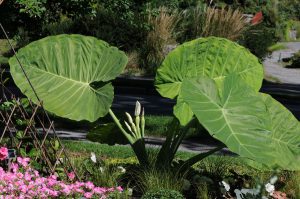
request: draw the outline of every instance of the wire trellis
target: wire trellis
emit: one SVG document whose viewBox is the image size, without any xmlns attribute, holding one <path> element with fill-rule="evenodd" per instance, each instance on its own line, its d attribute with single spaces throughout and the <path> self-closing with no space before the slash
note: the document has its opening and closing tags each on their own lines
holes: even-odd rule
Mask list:
<svg viewBox="0 0 300 199">
<path fill-rule="evenodd" d="M 35 161 L 40 160 L 45 166 L 45 172 L 49 174 L 54 174 L 59 169 L 63 168 L 64 174 L 66 174 L 73 171 L 78 179 L 80 179 L 76 173 L 63 144 L 57 134 L 55 128 L 54 121 L 51 120 L 48 114 L 43 107 L 42 101 L 41 101 L 25 71 L 9 38 L 2 24 L 0 22 L 0 27 L 13 53 L 18 61 L 20 67 L 38 102 L 34 104 L 31 100 L 27 100 L 26 106 L 22 101 L 22 98 L 16 94 L 10 88 L 6 86 L 6 79 L 3 79 L 3 73 L 5 73 L 6 68 L 1 68 L 1 88 L 0 103 L 1 107 L 0 112 L 0 143 L 5 142 L 9 148 L 10 147 L 20 151 L 23 143 L 22 139 L 17 141 L 16 137 L 21 133 L 23 137 L 30 137 L 33 146 L 38 152 L 35 158 L 34 156 Z M 19 120 L 26 122 L 21 129 L 16 119 Z"/>
</svg>

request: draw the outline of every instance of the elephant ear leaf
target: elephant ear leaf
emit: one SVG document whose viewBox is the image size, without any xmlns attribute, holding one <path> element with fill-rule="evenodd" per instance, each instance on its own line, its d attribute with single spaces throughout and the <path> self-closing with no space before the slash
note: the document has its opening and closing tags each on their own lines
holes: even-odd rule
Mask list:
<svg viewBox="0 0 300 199">
<path fill-rule="evenodd" d="M 190 107 L 199 121 L 207 130 L 212 136 L 221 141 L 232 151 L 243 157 L 251 159 L 262 163 L 275 164 L 275 156 L 273 153 L 273 147 L 271 144 L 271 132 L 269 128 L 269 122 L 266 107 L 264 102 L 258 94 L 236 75 L 229 75 L 223 82 L 222 88 L 219 89 L 215 81 L 209 78 L 204 78 L 188 80 L 184 80 L 182 86 L 182 95 L 184 100 Z"/>
<path fill-rule="evenodd" d="M 177 97 L 177 103 L 174 109 L 174 114 L 179 120 L 182 126 L 183 125 L 187 124 L 193 115 L 192 111 L 185 109 L 189 106 L 180 97 L 182 82 L 186 79 L 194 78 L 209 77 L 221 83 L 225 77 L 233 73 L 237 74 L 242 79 L 250 86 L 257 91 L 259 90 L 262 84 L 263 76 L 263 68 L 258 59 L 245 48 L 233 42 L 223 38 L 209 37 L 207 38 L 202 38 L 187 42 L 179 46 L 175 50 L 171 51 L 157 71 L 155 82 L 156 89 L 162 96 L 173 99 Z"/>
<path fill-rule="evenodd" d="M 271 136 L 273 141 L 274 149 L 274 153 L 277 157 L 277 165 L 284 169 L 293 170 L 300 170 L 300 123 L 289 110 L 288 110 L 280 103 L 267 94 L 261 94 L 267 106 L 268 113 L 271 120 L 271 128 L 272 134 Z"/>
<path fill-rule="evenodd" d="M 45 109 L 59 116 L 79 121 L 82 120 L 94 121 L 101 117 L 106 115 L 113 101 L 113 88 L 110 82 L 122 72 L 127 62 L 127 58 L 125 54 L 116 48 L 110 46 L 105 42 L 92 37 L 77 35 L 59 35 L 57 36 L 50 36 L 31 43 L 18 51 L 17 55 L 24 68 L 26 73 L 43 104 Z M 16 84 L 26 96 L 36 103 L 38 102 L 19 65 L 15 56 L 9 60 L 11 74 Z"/>
<path fill-rule="evenodd" d="M 239 76 L 249 85 L 257 91 L 259 90 L 262 84 L 263 76 L 263 68 L 258 59 L 245 48 L 236 43 L 223 38 L 212 37 L 200 38 L 183 44 L 177 47 L 176 49 L 169 53 L 158 70 L 155 79 L 155 85 L 158 91 L 162 96 L 173 99 L 177 97 L 180 92 L 182 80 L 197 77 L 209 77 L 213 79 L 221 79 L 230 74 L 235 73 Z"/>
</svg>

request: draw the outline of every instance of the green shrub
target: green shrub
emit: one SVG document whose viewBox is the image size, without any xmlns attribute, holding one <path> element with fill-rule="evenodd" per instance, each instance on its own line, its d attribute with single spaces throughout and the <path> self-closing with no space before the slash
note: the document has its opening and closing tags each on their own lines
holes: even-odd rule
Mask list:
<svg viewBox="0 0 300 199">
<path fill-rule="evenodd" d="M 255 55 L 259 58 L 262 59 L 268 54 L 268 47 L 274 44 L 278 41 L 278 37 L 276 36 L 276 32 L 275 28 L 265 26 L 262 22 L 261 24 L 256 25 L 249 28 L 244 32 L 243 37 L 240 42 L 240 43 L 246 47 Z"/>
<path fill-rule="evenodd" d="M 179 192 L 174 190 L 162 189 L 158 189 L 156 190 L 152 190 L 148 192 L 142 196 L 142 199 L 184 199 L 183 195 Z"/>
<path fill-rule="evenodd" d="M 127 144 L 128 142 L 124 136 L 120 131 L 117 126 L 113 123 L 109 123 L 107 124 L 103 124 L 99 125 L 91 130 L 87 135 L 87 139 L 92 141 L 106 144 L 110 145 L 119 144 Z"/>
<path fill-rule="evenodd" d="M 272 52 L 285 49 L 287 48 L 284 44 L 280 43 L 277 43 L 273 45 L 269 47 L 268 46 L 268 51 L 271 52 Z"/>
<path fill-rule="evenodd" d="M 296 53 L 292 56 L 294 57 L 291 57 L 289 61 L 291 62 L 291 64 L 286 66 L 286 68 L 300 68 L 300 51 Z"/>
</svg>

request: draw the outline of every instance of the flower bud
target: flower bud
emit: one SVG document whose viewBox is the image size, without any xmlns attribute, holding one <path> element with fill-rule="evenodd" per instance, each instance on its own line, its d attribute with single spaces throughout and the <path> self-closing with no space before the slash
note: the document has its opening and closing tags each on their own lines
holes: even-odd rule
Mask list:
<svg viewBox="0 0 300 199">
<path fill-rule="evenodd" d="M 133 122 L 133 120 L 129 113 L 125 112 L 126 115 L 130 124 L 134 123 Z"/>
<path fill-rule="evenodd" d="M 135 112 L 135 116 L 139 116 L 141 111 L 141 105 L 138 100 L 137 102 L 136 100 Z"/>
<path fill-rule="evenodd" d="M 124 122 L 129 131 L 132 132 L 132 130 L 129 124 L 125 121 Z"/>
</svg>

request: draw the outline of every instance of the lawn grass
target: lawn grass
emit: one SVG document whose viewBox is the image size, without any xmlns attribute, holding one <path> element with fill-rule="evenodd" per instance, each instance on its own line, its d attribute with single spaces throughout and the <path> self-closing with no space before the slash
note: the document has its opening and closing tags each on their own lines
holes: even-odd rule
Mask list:
<svg viewBox="0 0 300 199">
<path fill-rule="evenodd" d="M 110 145 L 83 141 L 65 141 L 64 139 L 63 143 L 68 151 L 79 154 L 83 156 L 90 156 L 90 153 L 93 152 L 99 156 L 103 156 L 105 157 L 107 156 L 111 158 L 125 158 L 134 157 L 134 153 L 130 146 L 117 145 L 111 146 Z"/>
<path fill-rule="evenodd" d="M 269 49 L 266 49 L 270 52 L 272 52 L 285 49 L 287 48 L 284 44 L 280 43 L 277 43 L 273 45 L 267 48 Z"/>
<path fill-rule="evenodd" d="M 129 145 L 117 145 L 109 146 L 111 145 L 97 143 L 86 141 L 77 141 L 63 140 L 63 144 L 64 144 L 68 152 L 76 156 L 82 157 L 89 157 L 92 151 L 98 156 L 105 158 L 114 159 L 126 159 L 135 158 L 135 155 L 132 149 Z M 199 167 L 205 167 L 209 168 L 208 162 L 212 162 L 216 164 L 221 162 L 220 166 L 225 168 L 229 164 L 237 166 L 243 166 L 244 164 L 242 159 L 238 157 L 227 156 L 221 155 L 213 155 L 209 157 L 208 156 L 207 161 L 200 162 L 194 166 Z M 196 152 L 177 151 L 176 155 L 176 159 L 185 160 L 199 154 Z M 148 148 L 151 154 L 158 152 L 158 148 Z M 247 166 L 247 169 L 252 167 Z"/>
<path fill-rule="evenodd" d="M 93 142 L 85 141 L 74 141 L 64 140 L 63 143 L 69 152 L 79 154 L 83 156 L 90 156 L 90 153 L 93 152 L 99 156 L 107 157 L 112 158 L 119 158 L 117 159 L 125 158 L 123 159 L 135 157 L 135 155 L 131 147 L 127 145 L 115 145 L 111 146 L 106 144 L 102 144 Z M 190 152 L 178 151 L 177 154 L 177 158 L 184 159 L 190 158 L 191 157 L 195 155 L 197 153 Z M 154 148 L 149 149 L 154 151 L 158 150 Z"/>
<path fill-rule="evenodd" d="M 169 124 L 171 123 L 173 116 L 162 116 L 148 115 L 150 116 L 145 116 L 146 125 L 145 126 L 145 135 L 147 136 L 164 137 L 166 136 L 167 129 Z"/>
</svg>

